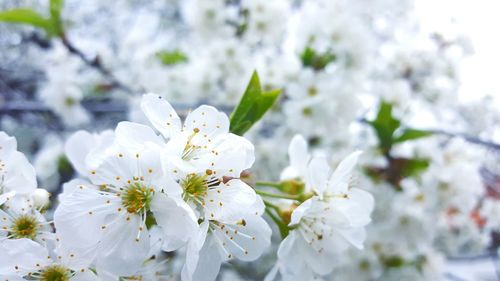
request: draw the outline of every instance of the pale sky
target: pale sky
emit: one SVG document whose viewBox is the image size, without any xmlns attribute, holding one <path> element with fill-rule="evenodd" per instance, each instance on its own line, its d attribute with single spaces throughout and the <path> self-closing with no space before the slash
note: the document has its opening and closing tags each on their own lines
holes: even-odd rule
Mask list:
<svg viewBox="0 0 500 281">
<path fill-rule="evenodd" d="M 473 100 L 486 95 L 494 96 L 496 105 L 500 108 L 500 72 L 498 69 L 500 65 L 500 0 L 415 0 L 415 5 L 422 24 L 422 28 L 429 31 L 436 30 L 447 30 L 451 32 L 457 31 L 466 34 L 471 40 L 474 50 L 474 54 L 463 62 L 460 69 L 462 85 L 460 89 L 460 99 L 464 101 Z"/>
</svg>

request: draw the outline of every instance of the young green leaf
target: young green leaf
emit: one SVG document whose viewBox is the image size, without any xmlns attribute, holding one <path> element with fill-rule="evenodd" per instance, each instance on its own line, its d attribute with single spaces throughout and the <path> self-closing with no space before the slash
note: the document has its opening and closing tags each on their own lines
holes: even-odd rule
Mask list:
<svg viewBox="0 0 500 281">
<path fill-rule="evenodd" d="M 53 35 L 61 35 L 63 32 L 62 22 L 61 18 L 61 14 L 64 4 L 64 0 L 50 0 L 49 10 L 50 14 L 50 18 L 52 27 L 52 31 Z"/>
<path fill-rule="evenodd" d="M 425 137 L 432 135 L 432 133 L 427 131 L 409 128 L 401 129 L 401 122 L 392 115 L 392 104 L 382 101 L 380 105 L 379 110 L 375 119 L 375 120 L 368 122 L 374 129 L 379 140 L 379 145 L 384 153 L 388 153 L 391 149 L 394 144 L 400 143 Z"/>
<path fill-rule="evenodd" d="M 244 94 L 243 95 L 239 103 L 235 108 L 230 117 L 230 131 L 238 135 L 242 135 L 252 127 L 256 122 L 260 120 L 263 116 L 272 106 L 279 96 L 282 91 L 278 89 L 267 92 L 263 92 L 261 87 L 259 78 L 257 72 L 254 72 Z"/>
<path fill-rule="evenodd" d="M 47 18 L 33 10 L 28 8 L 18 8 L 4 11 L 0 12 L 0 22 L 4 22 L 21 24 L 25 24 L 42 29 L 49 37 L 56 36 L 61 36 L 63 32 L 63 29 L 61 17 L 61 12 L 63 7 L 64 1 L 62 0 L 50 0 L 49 9 L 50 18 Z"/>
<path fill-rule="evenodd" d="M 27 8 L 17 8 L 0 12 L 0 22 L 14 23 L 21 24 L 25 24 L 40 28 L 47 30 L 50 24 L 48 20 L 34 10 Z"/>
<path fill-rule="evenodd" d="M 309 47 L 306 47 L 300 56 L 302 63 L 304 66 L 313 68 L 315 70 L 321 70 L 325 68 L 330 62 L 335 61 L 336 57 L 336 55 L 330 51 L 326 51 L 325 53 L 321 54 L 318 53 L 313 49 Z"/>
<path fill-rule="evenodd" d="M 182 51 L 178 50 L 173 50 L 175 51 L 161 51 L 157 53 L 156 52 L 156 56 L 160 61 L 163 65 L 165 65 L 169 66 L 178 64 L 183 63 L 188 61 L 188 57 Z"/>
<path fill-rule="evenodd" d="M 401 169 L 401 173 L 402 177 L 410 177 L 417 176 L 423 172 L 428 168 L 429 164 L 429 160 L 420 158 L 416 158 L 412 159 L 408 159 Z"/>
<path fill-rule="evenodd" d="M 384 101 L 380 105 L 379 111 L 377 115 L 375 120 L 368 122 L 371 124 L 375 131 L 379 140 L 379 145 L 383 151 L 385 153 L 389 152 L 392 146 L 394 132 L 398 129 L 400 125 L 400 121 L 394 118 L 392 114 L 392 105 Z"/>
<path fill-rule="evenodd" d="M 403 131 L 403 132 L 393 140 L 393 144 L 398 143 L 404 142 L 410 140 L 414 140 L 420 138 L 426 137 L 432 135 L 432 133 L 427 131 L 414 129 L 409 128 L 404 130 Z"/>
<path fill-rule="evenodd" d="M 63 6 L 63 0 L 50 0 L 49 7 L 49 13 L 51 17 L 47 18 L 33 10 L 28 8 L 17 8 L 0 12 L 0 22 L 4 22 L 22 24 L 30 25 L 44 30 L 46 34 L 50 37 L 55 36 L 61 36 L 63 32 L 63 29 L 61 17 L 61 13 Z"/>
</svg>

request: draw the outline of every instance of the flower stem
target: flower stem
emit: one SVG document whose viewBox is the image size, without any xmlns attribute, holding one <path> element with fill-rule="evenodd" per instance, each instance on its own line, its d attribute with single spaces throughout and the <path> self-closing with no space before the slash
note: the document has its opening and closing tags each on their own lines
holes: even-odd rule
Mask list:
<svg viewBox="0 0 500 281">
<path fill-rule="evenodd" d="M 285 199 L 294 200 L 300 200 L 300 198 L 299 196 L 283 194 L 277 194 L 263 191 L 259 190 L 255 190 L 256 193 L 262 196 L 273 198 Z"/>
<path fill-rule="evenodd" d="M 258 181 L 257 183 L 256 181 L 256 186 L 261 187 L 271 187 L 279 189 L 281 189 L 281 187 L 282 187 L 280 183 L 271 182 L 267 181 Z"/>
<path fill-rule="evenodd" d="M 266 207 L 269 207 L 273 209 L 277 212 L 279 213 L 280 209 L 278 206 L 266 200 L 263 200 L 264 203 Z"/>
<path fill-rule="evenodd" d="M 265 211 L 268 216 L 275 222 L 279 229 L 282 240 L 283 239 L 287 236 L 289 231 L 287 225 L 285 225 L 285 223 L 268 208 L 266 208 Z"/>
</svg>

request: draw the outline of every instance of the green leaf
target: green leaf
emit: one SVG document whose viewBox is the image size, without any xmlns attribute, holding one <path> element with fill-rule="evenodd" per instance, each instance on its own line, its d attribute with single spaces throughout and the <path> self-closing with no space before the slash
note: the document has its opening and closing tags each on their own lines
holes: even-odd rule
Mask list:
<svg viewBox="0 0 500 281">
<path fill-rule="evenodd" d="M 306 47 L 300 56 L 302 63 L 304 66 L 313 68 L 315 70 L 321 70 L 325 68 L 330 62 L 335 61 L 336 57 L 336 55 L 330 51 L 328 51 L 322 54 L 317 53 L 315 50 L 309 47 Z"/>
<path fill-rule="evenodd" d="M 0 12 L 0 22 L 4 22 L 21 24 L 25 24 L 41 28 L 45 30 L 49 29 L 50 22 L 45 18 L 32 9 L 26 8 L 17 8 Z"/>
<path fill-rule="evenodd" d="M 409 128 L 401 129 L 401 121 L 395 118 L 392 114 L 393 105 L 382 100 L 375 120 L 368 122 L 374 129 L 379 140 L 379 146 L 386 155 L 391 149 L 394 144 L 400 143 L 425 137 L 432 135 L 432 133 L 427 131 Z"/>
<path fill-rule="evenodd" d="M 398 137 L 397 137 L 393 139 L 393 143 L 399 143 L 420 138 L 426 137 L 432 135 L 432 133 L 428 131 L 413 129 L 409 128 L 404 130 L 403 131 Z"/>
<path fill-rule="evenodd" d="M 238 135 L 242 135 L 247 131 L 258 121 L 263 117 L 266 112 L 270 109 L 281 93 L 280 89 L 273 90 L 268 92 L 263 92 L 261 87 L 259 78 L 257 72 L 254 71 L 250 81 L 239 103 L 231 114 L 230 121 L 230 131 Z"/>
<path fill-rule="evenodd" d="M 413 158 L 415 159 L 408 159 L 401 169 L 401 173 L 402 177 L 411 177 L 420 175 L 423 172 L 428 168 L 429 164 L 429 160 L 425 159 L 417 158 Z"/>
<path fill-rule="evenodd" d="M 401 267 L 405 265 L 405 261 L 402 257 L 398 256 L 390 256 L 388 257 L 383 257 L 382 259 L 385 266 L 389 268 L 397 268 Z"/>
<path fill-rule="evenodd" d="M 50 0 L 49 10 L 51 18 L 52 32 L 53 35 L 61 35 L 63 32 L 63 27 L 61 18 L 61 14 L 64 4 L 64 0 Z"/>
<path fill-rule="evenodd" d="M 379 140 L 379 145 L 383 151 L 385 153 L 389 152 L 392 146 L 393 142 L 393 137 L 394 133 L 400 126 L 401 122 L 393 117 L 392 112 L 392 104 L 382 101 L 377 115 L 375 120 L 368 123 L 371 124 L 375 131 Z"/>
<path fill-rule="evenodd" d="M 18 8 L 4 11 L 0 12 L 0 21 L 5 22 L 21 24 L 25 24 L 40 28 L 46 32 L 49 37 L 62 35 L 63 31 L 61 16 L 61 12 L 63 7 L 64 0 L 50 0 L 49 9 L 50 18 L 46 18 L 35 11 L 31 9 L 27 8 Z"/>
<path fill-rule="evenodd" d="M 169 66 L 178 64 L 183 63 L 188 61 L 188 57 L 181 51 L 179 50 L 175 50 L 173 51 L 161 51 L 156 54 L 156 57 L 160 60 L 162 64 Z"/>
</svg>

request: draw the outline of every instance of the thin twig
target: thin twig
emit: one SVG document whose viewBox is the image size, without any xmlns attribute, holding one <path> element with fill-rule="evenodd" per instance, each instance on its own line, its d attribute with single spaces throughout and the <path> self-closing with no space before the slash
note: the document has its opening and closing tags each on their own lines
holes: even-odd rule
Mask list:
<svg viewBox="0 0 500 281">
<path fill-rule="evenodd" d="M 68 37 L 64 34 L 60 37 L 63 44 L 70 53 L 75 55 L 81 59 L 86 65 L 95 69 L 105 77 L 110 82 L 111 86 L 115 87 L 124 91 L 130 94 L 139 92 L 127 86 L 121 82 L 107 69 L 103 66 L 98 56 L 93 59 L 89 59 L 85 54 L 69 41 Z"/>
<path fill-rule="evenodd" d="M 500 144 L 489 141 L 483 140 L 479 138 L 462 133 L 451 132 L 439 129 L 419 129 L 417 130 L 426 131 L 434 134 L 447 136 L 450 137 L 458 137 L 462 138 L 468 142 L 484 146 L 496 150 L 500 150 Z M 364 118 L 362 118 L 357 121 L 363 124 L 369 124 L 370 121 Z"/>
<path fill-rule="evenodd" d="M 488 141 L 483 140 L 476 137 L 470 136 L 463 133 L 455 133 L 442 130 L 438 129 L 429 129 L 431 130 L 426 130 L 434 134 L 438 134 L 451 137 L 460 137 L 469 142 L 472 143 L 488 147 L 496 150 L 500 150 L 500 144 L 495 143 Z"/>
</svg>

